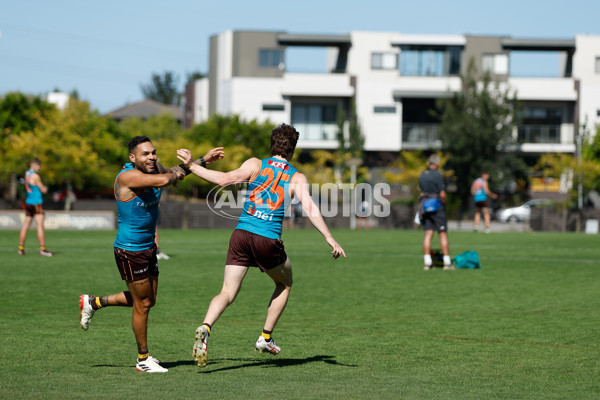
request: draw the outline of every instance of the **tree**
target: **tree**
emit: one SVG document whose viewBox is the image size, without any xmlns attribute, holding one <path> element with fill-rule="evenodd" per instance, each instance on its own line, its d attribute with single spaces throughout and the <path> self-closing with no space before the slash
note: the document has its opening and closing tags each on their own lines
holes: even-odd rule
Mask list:
<svg viewBox="0 0 600 400">
<path fill-rule="evenodd" d="M 164 104 L 172 104 L 179 105 L 181 96 L 177 86 L 179 79 L 172 71 L 165 71 L 162 75 L 155 73 L 152 74 L 151 83 L 144 85 L 145 84 L 140 85 L 143 94 L 145 98 L 157 101 Z"/>
<path fill-rule="evenodd" d="M 346 111 L 342 108 L 338 108 L 338 115 L 337 122 L 338 130 L 337 134 L 338 148 L 335 154 L 335 174 L 337 182 L 348 182 L 350 175 L 350 170 L 347 164 L 348 160 L 353 159 L 358 159 L 364 162 L 364 145 L 365 139 L 357 116 L 356 109 L 355 99 L 352 97 L 349 107 L 350 116 L 348 119 Z M 368 176 L 368 168 L 362 167 L 357 169 L 357 181 L 364 181 Z M 348 134 L 346 138 L 345 129 L 347 123 L 348 129 Z"/>
<path fill-rule="evenodd" d="M 469 203 L 471 182 L 485 170 L 489 172 L 496 186 L 509 186 L 508 184 L 525 178 L 526 164 L 514 153 L 515 145 L 512 134 L 516 121 L 516 98 L 511 96 L 510 90 L 497 82 L 493 82 L 489 73 L 479 75 L 472 58 L 465 75 L 461 76 L 462 90 L 449 98 L 437 100 L 437 115 L 440 119 L 439 138 L 442 142 L 442 149 L 448 156 L 447 166 L 454 171 L 456 179 L 456 193 L 462 204 L 461 211 L 464 211 Z"/>
<path fill-rule="evenodd" d="M 213 146 L 222 146 L 226 148 L 234 146 L 242 145 L 249 148 L 256 157 L 261 158 L 270 156 L 270 137 L 275 125 L 268 121 L 260 123 L 256 120 L 246 121 L 242 119 L 239 115 L 226 116 L 215 114 L 208 120 L 196 125 L 185 136 L 195 143 L 208 143 Z"/>
</svg>

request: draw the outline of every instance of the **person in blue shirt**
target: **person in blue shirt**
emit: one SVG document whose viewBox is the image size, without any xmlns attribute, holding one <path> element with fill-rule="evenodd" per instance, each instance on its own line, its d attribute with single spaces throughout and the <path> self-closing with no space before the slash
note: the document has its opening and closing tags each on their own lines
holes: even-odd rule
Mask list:
<svg viewBox="0 0 600 400">
<path fill-rule="evenodd" d="M 483 171 L 480 177 L 475 180 L 472 184 L 471 189 L 476 209 L 474 217 L 474 221 L 473 230 L 478 232 L 481 215 L 482 212 L 484 217 L 485 230 L 486 234 L 490 232 L 490 215 L 488 197 L 495 199 L 499 196 L 489 190 L 488 182 L 490 177 L 488 171 Z"/>
<path fill-rule="evenodd" d="M 147 344 L 147 322 L 150 309 L 156 302 L 159 272 L 156 252 L 157 248 L 155 241 L 156 227 L 159 214 L 159 203 L 163 187 L 174 184 L 186 175 L 183 167 L 177 166 L 166 169 L 157 162 L 157 151 L 147 136 L 135 136 L 128 144 L 130 162 L 125 164 L 115 178 L 114 191 L 118 213 L 118 231 L 114 246 L 115 260 L 122 279 L 126 282 L 127 290 L 113 295 L 98 297 L 85 294 L 80 296 L 81 328 L 88 331 L 90 321 L 96 310 L 108 306 L 121 306 L 132 307 L 132 325 L 138 348 L 136 367 L 138 371 L 153 373 L 163 373 L 169 371 L 160 365 L 158 360 L 150 355 Z M 198 160 L 204 165 L 223 157 L 222 147 L 210 150 L 205 157 Z"/>
<path fill-rule="evenodd" d="M 427 164 L 427 169 L 420 174 L 419 181 L 419 186 L 422 192 L 419 208 L 419 215 L 420 221 L 425 231 L 423 243 L 424 257 L 424 270 L 429 270 L 434 268 L 433 261 L 431 255 L 431 248 L 434 232 L 437 231 L 439 236 L 440 245 L 443 255 L 444 270 L 454 270 L 449 253 L 449 244 L 447 230 L 447 218 L 444 209 L 446 201 L 446 195 L 444 179 L 442 175 L 438 170 L 441 162 L 440 157 L 433 153 L 429 158 Z"/>
<path fill-rule="evenodd" d="M 35 220 L 38 240 L 40 249 L 39 255 L 49 257 L 54 256 L 54 253 L 47 250 L 45 240 L 45 232 L 44 227 L 45 213 L 43 207 L 43 194 L 47 194 L 48 188 L 43 184 L 39 174 L 41 167 L 41 162 L 39 158 L 33 158 L 30 163 L 30 168 L 26 171 L 25 178 L 26 199 L 25 200 L 25 219 L 19 237 L 18 255 L 26 255 L 24 247 L 28 231 L 33 221 Z"/>
<path fill-rule="evenodd" d="M 223 287 L 220 293 L 212 299 L 202 325 L 197 328 L 193 350 L 194 360 L 200 368 L 207 364 L 207 344 L 212 327 L 226 309 L 236 298 L 249 267 L 257 267 L 274 281 L 275 289 L 271 297 L 263 330 L 255 345 L 256 350 L 277 355 L 281 349 L 276 345 L 271 336 L 277 322 L 286 307 L 292 284 L 292 265 L 285 251 L 281 237 L 284 212 L 290 205 L 292 198 L 297 198 L 310 221 L 323 236 L 332 249 L 331 254 L 336 259 L 341 255 L 346 256 L 342 247 L 336 242 L 326 225 L 319 209 L 309 195 L 307 178 L 291 164 L 299 134 L 291 125 L 282 124 L 273 130 L 271 136 L 271 157 L 261 160 L 257 158 L 249 158 L 237 169 L 226 173 L 207 169 L 192 163 L 193 157 L 187 148 L 178 150 L 178 157 L 190 171 L 209 182 L 223 186 L 248 182 L 246 197 L 243 210 L 237 226 L 231 235 L 225 268 Z"/>
</svg>

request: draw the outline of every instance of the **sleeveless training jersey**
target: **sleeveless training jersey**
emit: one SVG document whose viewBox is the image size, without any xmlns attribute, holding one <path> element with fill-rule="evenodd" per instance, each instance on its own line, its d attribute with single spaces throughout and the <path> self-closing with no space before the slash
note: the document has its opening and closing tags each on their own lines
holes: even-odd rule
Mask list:
<svg viewBox="0 0 600 400">
<path fill-rule="evenodd" d="M 280 239 L 282 230 L 282 223 L 285 210 L 290 204 L 289 185 L 293 176 L 298 170 L 286 161 L 272 157 L 261 161 L 260 170 L 253 180 L 249 181 L 243 210 L 236 229 L 245 230 L 272 239 Z"/>
<path fill-rule="evenodd" d="M 25 203 L 28 205 L 35 205 L 42 204 L 43 200 L 41 191 L 38 186 L 31 183 L 31 179 L 36 172 L 30 169 L 25 173 L 25 187 L 27 193 Z"/>
<path fill-rule="evenodd" d="M 484 189 L 484 182 L 483 178 L 479 178 L 475 180 L 473 184 L 475 189 L 474 200 L 475 202 L 479 202 L 487 200 L 487 196 Z"/>
<path fill-rule="evenodd" d="M 127 200 L 123 201 L 116 199 L 118 211 L 118 231 L 114 246 L 123 249 L 131 251 L 139 251 L 148 249 L 154 246 L 156 229 L 159 213 L 159 203 L 161 195 L 161 188 L 143 188 L 138 194 Z M 115 181 L 121 173 L 134 169 L 133 163 L 126 163 L 117 176 Z"/>
</svg>

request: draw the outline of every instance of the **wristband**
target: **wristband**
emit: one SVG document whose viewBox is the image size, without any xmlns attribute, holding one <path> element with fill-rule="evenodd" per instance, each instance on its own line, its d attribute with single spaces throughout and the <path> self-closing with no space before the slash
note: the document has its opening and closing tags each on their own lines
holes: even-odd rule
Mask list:
<svg viewBox="0 0 600 400">
<path fill-rule="evenodd" d="M 190 174 L 191 173 L 190 169 L 186 167 L 182 162 L 180 165 L 179 163 L 179 167 L 184 171 L 186 176 Z"/>
<path fill-rule="evenodd" d="M 197 159 L 200 161 L 200 165 L 205 168 L 206 168 L 206 164 L 207 165 L 205 160 L 203 156 L 201 156 Z"/>
</svg>

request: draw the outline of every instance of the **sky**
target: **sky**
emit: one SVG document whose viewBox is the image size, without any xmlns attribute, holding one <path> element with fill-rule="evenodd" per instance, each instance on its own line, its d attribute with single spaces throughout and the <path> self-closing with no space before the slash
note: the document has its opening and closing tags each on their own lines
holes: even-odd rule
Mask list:
<svg viewBox="0 0 600 400">
<path fill-rule="evenodd" d="M 2 0 L 0 4 L 0 96 L 13 91 L 43 96 L 56 89 L 67 92 L 77 91 L 81 99 L 89 101 L 92 107 L 103 114 L 143 99 L 140 85 L 149 83 L 153 73 L 174 72 L 179 78 L 179 85 L 182 90 L 186 75 L 193 72 L 208 72 L 209 36 L 229 30 L 263 30 L 302 34 L 346 34 L 352 31 L 386 31 L 410 34 L 447 34 L 504 35 L 516 38 L 571 39 L 580 34 L 600 35 L 600 0 L 573 0 L 569 2 L 553 0 L 505 0 L 500 2 L 465 0 L 448 1 L 362 0 L 246 1 L 129 0 L 93 2 L 78 0 Z M 285 62 L 307 62 L 306 66 L 297 65 L 299 69 L 311 67 L 309 57 L 297 52 L 295 60 L 288 58 Z"/>
</svg>

